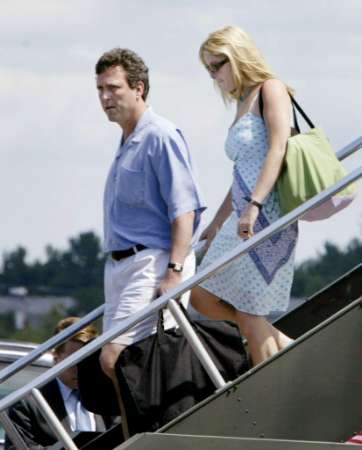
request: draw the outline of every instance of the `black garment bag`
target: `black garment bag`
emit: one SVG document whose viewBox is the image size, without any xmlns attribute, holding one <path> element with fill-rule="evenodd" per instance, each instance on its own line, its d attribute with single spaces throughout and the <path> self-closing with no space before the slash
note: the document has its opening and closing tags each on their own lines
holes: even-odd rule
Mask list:
<svg viewBox="0 0 362 450">
<path fill-rule="evenodd" d="M 116 365 L 116 373 L 121 387 L 122 397 L 126 410 L 129 429 L 131 435 L 139 432 L 156 430 L 213 393 L 216 389 L 187 340 L 180 329 L 174 329 L 164 330 L 162 316 L 160 312 L 158 323 L 157 333 L 126 348 L 121 354 Z M 238 327 L 232 323 L 224 321 L 202 320 L 193 321 L 189 319 L 191 324 L 223 377 L 227 381 L 233 380 L 249 369 L 247 356 Z"/>
<path fill-rule="evenodd" d="M 120 384 L 122 400 L 126 410 L 128 426 L 131 435 L 141 432 L 156 430 L 213 393 L 216 388 L 206 372 L 180 329 L 172 329 L 164 330 L 161 312 L 158 321 L 157 333 L 127 347 L 121 354 L 116 364 L 116 372 Z M 232 322 L 208 320 L 192 320 L 188 318 L 198 336 L 226 382 L 232 380 L 249 369 L 247 356 L 238 327 Z M 89 356 L 78 364 L 79 389 L 82 403 L 88 410 L 105 415 L 119 415 L 119 408 L 111 380 L 100 370 L 99 351 Z"/>
</svg>

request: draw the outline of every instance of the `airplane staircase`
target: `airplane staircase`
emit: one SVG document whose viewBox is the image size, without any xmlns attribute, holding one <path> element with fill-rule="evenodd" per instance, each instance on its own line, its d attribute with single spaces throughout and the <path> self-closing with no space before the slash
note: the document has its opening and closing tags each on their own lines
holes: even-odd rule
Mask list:
<svg viewBox="0 0 362 450">
<path fill-rule="evenodd" d="M 233 449 L 262 450 L 297 449 L 310 450 L 347 448 L 345 442 L 355 433 L 362 430 L 362 299 L 361 294 L 362 264 L 353 270 L 315 295 L 305 303 L 276 322 L 276 326 L 296 338 L 295 342 L 287 349 L 241 376 L 229 386 L 205 400 L 155 433 L 146 433 L 135 436 L 117 448 L 133 450 L 192 449 Z"/>
</svg>

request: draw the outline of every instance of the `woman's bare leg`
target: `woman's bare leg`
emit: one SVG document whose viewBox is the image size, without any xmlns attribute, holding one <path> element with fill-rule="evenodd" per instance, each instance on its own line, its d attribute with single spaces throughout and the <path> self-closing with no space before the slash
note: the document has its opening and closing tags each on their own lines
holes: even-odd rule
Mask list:
<svg viewBox="0 0 362 450">
<path fill-rule="evenodd" d="M 272 356 L 290 344 L 292 340 L 277 329 L 264 318 L 266 317 L 253 315 L 235 310 L 233 306 L 228 304 L 210 292 L 198 286 L 192 289 L 191 296 L 191 303 L 194 308 L 202 314 L 212 319 L 219 320 L 229 320 L 237 323 L 241 333 L 246 339 L 248 343 L 248 348 L 253 364 L 256 365 Z"/>
<path fill-rule="evenodd" d="M 196 287 L 191 290 L 191 304 L 197 311 L 211 319 L 220 320 L 224 320 L 235 321 L 235 310 L 233 306 L 228 304 L 224 302 L 218 297 L 208 291 L 204 289 L 199 286 Z"/>
<path fill-rule="evenodd" d="M 236 311 L 235 316 L 241 332 L 248 342 L 249 352 L 254 365 L 258 364 L 264 361 L 289 345 L 294 341 L 281 332 L 268 322 L 266 318 L 262 316 L 257 316 L 238 311 Z"/>
<path fill-rule="evenodd" d="M 269 321 L 268 324 L 270 328 L 276 342 L 279 350 L 282 350 L 293 342 L 293 339 L 292 339 L 273 326 Z"/>
<path fill-rule="evenodd" d="M 236 313 L 236 321 L 243 336 L 247 339 L 249 352 L 254 366 L 257 365 L 275 354 L 279 351 L 277 343 L 272 331 L 266 319 L 262 316 L 258 316 L 238 311 Z"/>
</svg>

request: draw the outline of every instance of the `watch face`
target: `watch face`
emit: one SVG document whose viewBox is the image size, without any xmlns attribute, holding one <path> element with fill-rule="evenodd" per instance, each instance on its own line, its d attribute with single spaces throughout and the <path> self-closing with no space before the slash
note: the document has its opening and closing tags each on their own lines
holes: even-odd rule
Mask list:
<svg viewBox="0 0 362 450">
<path fill-rule="evenodd" d="M 172 269 L 175 272 L 182 272 L 183 268 L 182 264 L 178 263 L 171 262 L 168 264 L 168 268 Z"/>
</svg>

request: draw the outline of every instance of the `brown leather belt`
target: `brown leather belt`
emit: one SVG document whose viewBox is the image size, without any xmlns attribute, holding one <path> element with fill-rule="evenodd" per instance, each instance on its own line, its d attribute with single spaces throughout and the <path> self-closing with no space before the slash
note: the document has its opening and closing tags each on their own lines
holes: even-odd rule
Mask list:
<svg viewBox="0 0 362 450">
<path fill-rule="evenodd" d="M 138 244 L 126 250 L 120 250 L 112 251 L 111 254 L 112 259 L 117 260 L 115 261 L 120 261 L 120 260 L 133 255 L 145 249 L 147 249 L 147 247 L 141 244 Z"/>
</svg>

